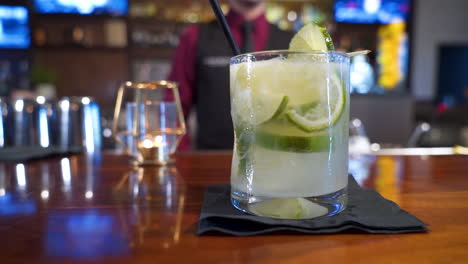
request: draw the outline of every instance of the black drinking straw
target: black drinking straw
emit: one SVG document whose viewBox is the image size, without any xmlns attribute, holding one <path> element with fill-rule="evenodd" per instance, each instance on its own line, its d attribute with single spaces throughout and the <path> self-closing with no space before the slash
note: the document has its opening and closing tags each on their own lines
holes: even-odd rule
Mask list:
<svg viewBox="0 0 468 264">
<path fill-rule="evenodd" d="M 213 10 L 221 27 L 222 27 L 224 34 L 228 41 L 234 54 L 235 55 L 239 55 L 240 51 L 234 39 L 231 31 L 229 27 L 222 11 L 217 0 L 210 0 L 210 3 Z"/>
</svg>

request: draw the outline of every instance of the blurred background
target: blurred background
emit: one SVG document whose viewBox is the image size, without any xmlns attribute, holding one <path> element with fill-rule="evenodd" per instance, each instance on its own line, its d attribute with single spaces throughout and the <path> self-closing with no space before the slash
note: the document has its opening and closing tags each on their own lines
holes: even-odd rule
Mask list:
<svg viewBox="0 0 468 264">
<path fill-rule="evenodd" d="M 281 28 L 296 31 L 305 23 L 312 21 L 326 26 L 332 35 L 337 50 L 346 51 L 369 49 L 374 51 L 366 57 L 354 57 L 351 68 L 351 118 L 360 120 L 353 125 L 364 128 L 370 142 L 389 147 L 430 147 L 468 145 L 468 17 L 468 0 L 268 0 L 266 18 Z M 99 104 L 105 145 L 110 136 L 110 125 L 118 87 L 124 80 L 145 81 L 166 79 L 172 58 L 181 33 L 189 24 L 208 21 L 214 18 L 207 0 L 203 0 L 0 0 L 0 96 L 31 95 L 52 99 L 67 96 L 90 96 Z M 225 1 L 220 1 L 224 10 L 229 9 Z"/>
</svg>

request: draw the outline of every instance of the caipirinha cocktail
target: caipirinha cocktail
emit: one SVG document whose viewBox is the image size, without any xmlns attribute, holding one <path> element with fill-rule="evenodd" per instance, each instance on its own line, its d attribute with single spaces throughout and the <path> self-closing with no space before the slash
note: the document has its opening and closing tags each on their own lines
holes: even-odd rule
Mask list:
<svg viewBox="0 0 468 264">
<path fill-rule="evenodd" d="M 292 39 L 290 51 L 270 51 L 240 55 L 232 58 L 230 67 L 231 111 L 235 133 L 235 143 L 231 174 L 232 202 L 238 209 L 259 215 L 281 218 L 311 218 L 324 215 L 332 215 L 342 210 L 346 204 L 349 102 L 348 88 L 349 80 L 349 58 L 346 54 L 328 51 L 302 50 L 304 45 L 318 45 L 308 43 L 296 37 L 317 29 L 323 39 L 313 41 L 324 44 L 324 49 L 329 49 L 326 35 L 317 25 L 309 24 L 310 29 L 304 28 Z"/>
</svg>

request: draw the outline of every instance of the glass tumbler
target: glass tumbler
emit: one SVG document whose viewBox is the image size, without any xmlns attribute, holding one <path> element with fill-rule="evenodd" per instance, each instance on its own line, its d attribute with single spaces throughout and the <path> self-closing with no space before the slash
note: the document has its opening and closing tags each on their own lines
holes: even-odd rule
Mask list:
<svg viewBox="0 0 468 264">
<path fill-rule="evenodd" d="M 348 167 L 349 78 L 350 58 L 345 53 L 317 51 L 298 52 L 284 51 L 267 51 L 240 55 L 230 59 L 230 75 L 231 111 L 235 136 L 235 142 L 231 173 L 231 202 L 237 209 L 256 215 L 286 219 L 304 219 L 337 214 L 346 207 L 347 199 Z"/>
<path fill-rule="evenodd" d="M 37 104 L 34 100 L 27 98 L 16 98 L 10 100 L 11 110 L 8 114 L 9 115 L 8 119 L 9 125 L 7 126 L 8 134 L 11 135 L 12 146 L 17 147 L 33 146 L 37 145 L 37 127 L 35 123 L 34 116 L 35 112 L 37 108 Z"/>
</svg>

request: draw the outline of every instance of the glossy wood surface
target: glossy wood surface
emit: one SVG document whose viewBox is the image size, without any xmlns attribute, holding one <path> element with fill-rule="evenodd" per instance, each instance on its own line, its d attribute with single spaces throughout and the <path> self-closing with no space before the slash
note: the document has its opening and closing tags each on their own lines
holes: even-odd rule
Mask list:
<svg viewBox="0 0 468 264">
<path fill-rule="evenodd" d="M 216 234 L 201 236 L 195 235 L 204 190 L 207 185 L 229 183 L 231 153 L 210 152 L 177 155 L 177 167 L 167 168 L 145 167 L 135 171 L 129 167 L 127 157 L 108 154 L 89 156 L 76 156 L 56 158 L 19 164 L 9 163 L 0 163 L 0 263 L 233 263 L 468 263 L 468 156 L 362 156 L 351 161 L 351 167 L 358 181 L 364 186 L 377 189 L 383 196 L 396 202 L 402 207 L 429 224 L 430 233 L 388 235 L 372 235 L 356 231 L 330 235 L 300 235 L 292 233 L 281 233 L 251 237 L 235 237 Z"/>
</svg>

